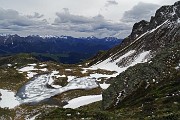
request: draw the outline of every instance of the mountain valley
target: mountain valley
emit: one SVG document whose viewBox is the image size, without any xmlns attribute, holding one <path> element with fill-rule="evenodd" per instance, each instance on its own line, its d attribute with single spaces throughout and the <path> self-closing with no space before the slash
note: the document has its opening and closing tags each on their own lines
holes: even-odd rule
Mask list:
<svg viewBox="0 0 180 120">
<path fill-rule="evenodd" d="M 134 24 L 131 34 L 121 42 L 117 39 L 110 44 L 105 42 L 104 45 L 109 44 L 111 48 L 98 47 L 96 51 L 103 48 L 109 51 L 104 52 L 100 52 L 90 59 L 86 59 L 86 61 L 74 64 L 65 64 L 54 61 L 43 61 L 33 54 L 28 54 L 36 51 L 27 51 L 22 39 L 22 44 L 18 43 L 12 43 L 9 38 L 10 43 L 6 45 L 1 45 L 1 52 L 8 50 L 3 48 L 7 48 L 10 50 L 14 51 L 14 44 L 20 45 L 19 49 L 25 50 L 20 52 L 16 51 L 12 55 L 8 55 L 0 57 L 0 119 L 27 120 L 51 120 L 87 120 L 137 120 L 141 119 L 150 120 L 180 120 L 180 20 L 180 0 L 173 5 L 163 6 L 159 8 L 149 22 L 144 20 Z M 48 48 L 48 53 L 58 53 L 58 51 Z M 37 42 L 33 40 L 29 40 L 28 43 Z M 53 40 L 53 44 L 56 45 L 57 40 Z M 44 42 L 43 40 L 39 40 L 40 44 Z M 9 49 L 10 44 L 13 46 L 12 49 Z M 32 45 L 33 50 L 37 47 Z M 49 43 L 45 43 L 48 47 Z M 88 51 L 95 47 L 86 50 Z M 49 40 L 51 43 L 51 38 Z"/>
</svg>

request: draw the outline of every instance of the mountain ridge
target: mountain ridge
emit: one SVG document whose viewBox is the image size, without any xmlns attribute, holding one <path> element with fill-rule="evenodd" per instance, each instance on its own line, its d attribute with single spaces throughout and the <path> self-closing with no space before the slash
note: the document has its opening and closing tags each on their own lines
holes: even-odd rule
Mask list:
<svg viewBox="0 0 180 120">
<path fill-rule="evenodd" d="M 1 55 L 23 53 L 31 53 L 41 60 L 54 60 L 58 62 L 66 63 L 70 63 L 70 64 L 74 63 L 83 62 L 82 61 L 91 57 L 96 54 L 99 50 L 107 50 L 118 44 L 122 42 L 122 40 L 117 38 L 109 37 L 104 38 L 100 39 L 95 37 L 79 38 L 74 38 L 70 36 L 59 36 L 61 37 L 55 36 L 49 36 L 43 37 L 35 35 L 28 36 L 26 37 L 22 37 L 15 34 L 16 35 L 4 35 L 0 36 L 0 53 Z M 55 60 L 54 56 L 56 56 Z"/>
<path fill-rule="evenodd" d="M 97 62 L 101 60 L 101 61 L 106 59 L 110 56 L 112 56 L 112 59 L 116 59 L 123 54 L 129 50 L 127 48 L 131 47 L 131 49 L 135 48 L 136 49 L 140 52 L 144 51 L 151 50 L 153 56 L 162 48 L 166 46 L 171 42 L 177 41 L 179 40 L 178 35 L 179 37 L 179 26 L 180 26 L 179 22 L 180 14 L 178 10 L 176 10 L 175 14 L 172 15 L 173 11 L 174 6 L 175 7 L 178 9 L 180 9 L 180 2 L 176 2 L 175 4 L 171 6 L 172 5 L 167 6 L 163 6 L 156 11 L 155 16 L 151 17 L 151 18 L 150 22 L 143 20 L 139 22 L 134 24 L 131 34 L 126 38 L 125 38 L 121 44 L 109 50 L 106 54 L 95 59 L 89 64 L 90 66 L 97 63 Z M 163 10 L 165 14 L 161 14 Z M 165 12 L 164 8 L 168 9 Z M 136 43 L 138 44 L 133 44 Z"/>
<path fill-rule="evenodd" d="M 132 33 L 122 42 L 122 44 L 114 48 L 107 52 L 105 56 L 101 56 L 102 60 L 96 63 L 96 59 L 94 63 L 98 64 L 97 65 L 105 59 L 112 59 L 108 62 L 115 62 L 117 66 L 121 67 L 127 64 L 131 64 L 142 52 L 146 51 L 150 51 L 148 62 L 140 64 L 130 67 L 125 71 L 121 73 L 115 78 L 113 82 L 108 89 L 103 92 L 103 98 L 102 105 L 103 109 L 112 109 L 117 106 L 121 108 L 121 101 L 122 105 L 128 97 L 132 98 L 131 95 L 136 94 L 139 90 L 146 91 L 146 87 L 154 84 L 167 80 L 165 81 L 177 78 L 178 80 L 179 70 L 174 68 L 179 65 L 180 59 L 179 52 L 180 30 L 180 26 L 179 19 L 180 15 L 179 11 L 180 7 L 180 1 L 171 6 L 164 6 L 157 10 L 155 16 L 151 18 L 150 22 L 145 21 L 143 20 L 138 23 L 136 23 L 133 27 Z M 131 50 L 135 50 L 135 53 L 126 57 L 121 60 L 117 61 L 119 58 Z"/>
</svg>

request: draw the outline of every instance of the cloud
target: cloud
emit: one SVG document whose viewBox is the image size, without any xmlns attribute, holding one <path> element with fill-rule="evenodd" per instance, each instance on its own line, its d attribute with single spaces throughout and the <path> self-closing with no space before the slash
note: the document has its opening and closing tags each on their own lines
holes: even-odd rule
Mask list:
<svg viewBox="0 0 180 120">
<path fill-rule="evenodd" d="M 90 22 L 89 19 L 88 19 L 85 17 L 77 15 L 73 15 L 69 13 L 69 9 L 67 8 L 62 9 L 64 10 L 64 12 L 58 13 L 56 13 L 57 17 L 55 20 L 55 24 L 64 23 L 68 23 L 81 24 Z"/>
<path fill-rule="evenodd" d="M 12 33 L 18 34 L 19 32 L 22 35 L 23 34 L 27 31 L 34 31 L 32 30 L 38 28 L 38 30 L 42 28 L 42 26 L 47 26 L 48 24 L 46 20 L 33 20 L 26 16 L 20 15 L 19 12 L 16 11 L 11 9 L 7 9 L 7 10 L 0 8 L 0 32 L 5 33 L 11 34 Z M 36 17 L 36 18 L 40 17 L 38 13 L 35 13 L 34 18 Z"/>
<path fill-rule="evenodd" d="M 132 27 L 128 25 L 120 22 L 113 22 L 106 19 L 105 19 L 103 15 L 98 15 L 91 17 L 87 17 L 79 15 L 72 14 L 69 10 L 68 8 L 64 8 L 62 12 L 58 12 L 56 13 L 56 17 L 53 23 L 48 23 L 46 19 L 41 20 L 44 16 L 38 13 L 33 13 L 35 14 L 30 16 L 24 15 L 22 15 L 18 12 L 14 10 L 10 10 L 0 9 L 0 33 L 13 34 L 18 34 L 24 36 L 32 34 L 37 35 L 59 35 L 57 36 L 64 35 L 68 35 L 76 37 L 85 37 L 93 35 L 97 37 L 101 37 L 114 36 L 121 38 L 126 37 L 130 32 L 131 28 Z"/>
<path fill-rule="evenodd" d="M 16 26 L 20 26 L 22 27 L 27 26 L 31 26 L 41 24 L 43 24 L 43 21 L 38 21 L 32 20 L 25 16 L 20 15 L 17 11 L 9 9 L 7 10 L 0 8 L 0 26 L 9 27 L 13 25 Z"/>
<path fill-rule="evenodd" d="M 34 19 L 38 18 L 37 19 L 44 17 L 44 15 L 42 14 L 40 14 L 36 12 L 32 15 L 27 15 L 28 18 L 32 19 L 36 18 Z"/>
<path fill-rule="evenodd" d="M 106 2 L 108 3 L 105 4 L 105 7 L 113 6 L 114 5 L 118 5 L 118 2 L 114 1 L 111 0 L 110 2 L 110 0 Z"/>
<path fill-rule="evenodd" d="M 92 17 L 87 17 L 76 15 L 71 14 L 67 8 L 66 11 L 60 13 L 56 13 L 57 17 L 55 20 L 53 25 L 57 26 L 64 30 L 68 31 L 72 31 L 80 33 L 84 33 L 97 36 L 100 37 L 112 36 L 116 34 L 117 32 L 122 31 L 126 31 L 130 29 L 131 28 L 127 25 L 122 23 L 114 23 L 105 19 L 104 16 L 100 15 L 100 14 L 96 16 Z M 122 37 L 126 36 L 127 35 L 122 35 Z"/>
<path fill-rule="evenodd" d="M 134 6 L 131 10 L 127 11 L 123 14 L 123 16 L 121 20 L 124 22 L 129 22 L 133 23 L 138 22 L 142 20 L 146 20 L 149 21 L 151 17 L 152 16 L 154 15 L 156 11 L 160 6 L 155 4 L 150 3 L 146 3 L 140 2 L 138 4 Z"/>
<path fill-rule="evenodd" d="M 174 4 L 176 2 L 180 0 L 160 0 L 160 4 L 162 4 L 166 5 L 164 4 L 169 5 Z"/>
</svg>

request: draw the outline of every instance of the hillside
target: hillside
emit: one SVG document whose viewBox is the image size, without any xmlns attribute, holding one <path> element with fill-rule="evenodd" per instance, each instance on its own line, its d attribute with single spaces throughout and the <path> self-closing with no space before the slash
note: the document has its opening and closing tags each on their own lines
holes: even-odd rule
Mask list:
<svg viewBox="0 0 180 120">
<path fill-rule="evenodd" d="M 178 120 L 180 116 L 179 106 L 180 96 L 179 90 L 180 86 L 180 68 L 179 64 L 180 60 L 180 42 L 174 43 L 167 48 L 163 49 L 158 55 L 151 60 L 151 62 L 146 63 L 138 64 L 130 68 L 115 78 L 113 82 L 108 89 L 103 92 L 103 97 L 102 104 L 98 103 L 83 107 L 76 110 L 72 110 L 56 109 L 49 113 L 43 114 L 38 119 L 63 119 L 61 120 L 68 119 L 72 119 L 76 120 L 84 118 L 88 119 L 116 120 L 123 119 L 134 120 L 145 119 L 149 120 L 153 119 L 158 120 Z M 72 116 L 68 116 L 69 113 Z"/>
<path fill-rule="evenodd" d="M 116 71 L 118 74 L 114 74 L 115 78 L 112 78 L 106 81 L 107 83 L 111 83 L 110 87 L 103 91 L 102 97 L 102 103 L 95 103 L 86 107 L 80 108 L 82 115 L 73 114 L 69 117 L 66 115 L 62 119 L 72 118 L 77 119 L 81 118 L 98 119 L 141 119 L 174 120 L 179 119 L 180 114 L 179 111 L 179 106 L 180 96 L 179 92 L 180 88 L 179 83 L 180 73 L 179 69 L 180 57 L 180 45 L 179 41 L 180 35 L 180 25 L 179 21 L 180 15 L 179 11 L 180 9 L 180 2 L 176 2 L 173 6 L 164 6 L 157 10 L 155 16 L 151 18 L 150 22 L 142 20 L 134 25 L 132 32 L 120 45 L 112 49 L 107 52 L 95 57 L 89 64 L 92 68 L 97 69 L 103 69 L 107 70 Z M 42 119 L 55 118 L 59 118 L 58 113 L 64 115 L 72 112 L 64 111 L 60 109 L 51 112 L 40 117 Z M 89 113 L 84 113 L 83 109 L 90 111 Z M 78 110 L 72 113 L 79 112 Z"/>
</svg>

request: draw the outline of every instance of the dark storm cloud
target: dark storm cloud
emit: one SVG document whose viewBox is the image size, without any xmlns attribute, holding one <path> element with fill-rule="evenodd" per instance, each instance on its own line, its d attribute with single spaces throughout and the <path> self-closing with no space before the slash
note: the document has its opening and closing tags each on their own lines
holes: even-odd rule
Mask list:
<svg viewBox="0 0 180 120">
<path fill-rule="evenodd" d="M 139 3 L 130 10 L 125 12 L 123 15 L 122 19 L 120 19 L 124 22 L 130 22 L 134 23 L 139 21 L 142 20 L 149 20 L 151 16 L 152 16 L 156 13 L 155 12 L 159 7 L 160 6 L 155 4 L 149 3 L 145 3 L 141 2 Z"/>
</svg>

